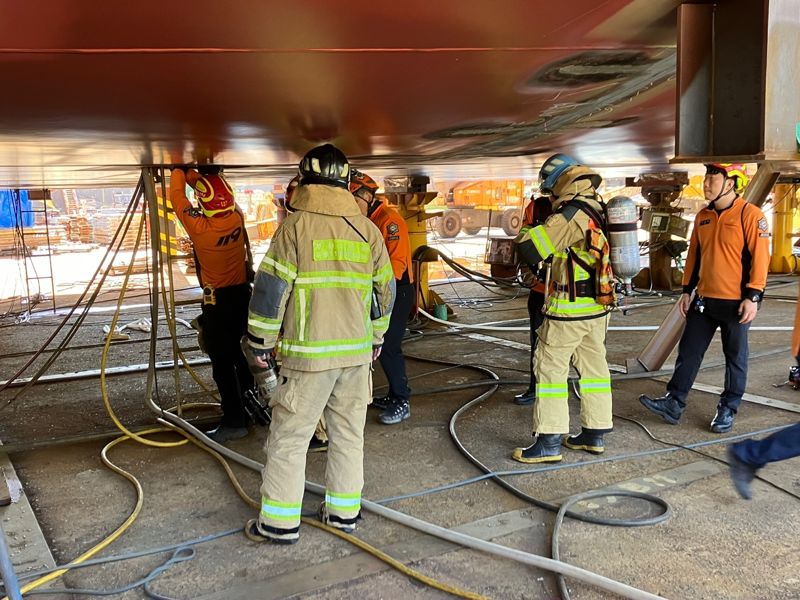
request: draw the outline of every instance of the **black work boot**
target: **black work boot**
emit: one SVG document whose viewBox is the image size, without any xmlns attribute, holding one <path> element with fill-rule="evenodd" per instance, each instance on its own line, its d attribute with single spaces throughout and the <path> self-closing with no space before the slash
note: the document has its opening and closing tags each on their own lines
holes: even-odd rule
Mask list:
<svg viewBox="0 0 800 600">
<path fill-rule="evenodd" d="M 561 442 L 561 434 L 540 434 L 536 436 L 536 442 L 527 448 L 516 448 L 512 454 L 512 458 L 517 461 L 528 464 L 551 462 L 559 462 L 563 459 L 560 452 Z"/>
<path fill-rule="evenodd" d="M 322 523 L 348 534 L 352 534 L 356 527 L 358 522 L 363 519 L 361 512 L 360 512 L 353 518 L 346 519 L 329 513 L 325 502 L 322 502 L 318 510 L 317 516 Z"/>
<path fill-rule="evenodd" d="M 406 399 L 405 401 L 395 400 L 379 415 L 378 419 L 380 423 L 387 425 L 397 424 L 410 417 L 410 404 Z"/>
<path fill-rule="evenodd" d="M 221 424 L 214 429 L 206 432 L 207 437 L 220 444 L 232 440 L 240 439 L 248 435 L 249 431 L 246 426 L 234 427 Z"/>
<path fill-rule="evenodd" d="M 736 490 L 742 498 L 748 500 L 752 499 L 752 490 L 751 485 L 757 470 L 753 467 L 740 461 L 733 451 L 733 446 L 728 446 L 727 451 L 727 456 L 729 461 L 730 475 Z"/>
<path fill-rule="evenodd" d="M 267 542 L 284 545 L 291 545 L 296 543 L 299 539 L 299 527 L 291 529 L 279 529 L 260 525 L 257 519 L 250 519 L 246 524 L 244 528 L 244 535 L 250 540 L 258 543 Z"/>
<path fill-rule="evenodd" d="M 662 397 L 651 398 L 644 394 L 639 397 L 640 403 L 653 413 L 662 417 L 665 422 L 674 425 L 678 424 L 684 409 L 675 398 L 668 394 Z"/>
<path fill-rule="evenodd" d="M 519 405 L 530 405 L 534 403 L 535 399 L 535 389 L 529 389 L 524 392 L 520 394 L 515 395 L 512 400 L 514 404 Z"/>
<path fill-rule="evenodd" d="M 312 437 L 309 443 L 308 453 L 327 452 L 328 450 L 329 444 L 328 440 L 321 440 L 315 433 Z"/>
<path fill-rule="evenodd" d="M 733 409 L 719 403 L 715 416 L 710 425 L 711 431 L 715 433 L 725 433 L 731 431 L 733 427 L 735 416 Z"/>
<path fill-rule="evenodd" d="M 379 410 L 384 411 L 393 403 L 393 399 L 387 394 L 387 395 L 380 397 L 373 397 L 370 406 Z"/>
<path fill-rule="evenodd" d="M 604 445 L 603 436 L 605 432 L 601 430 L 582 428 L 581 433 L 575 436 L 571 436 L 565 437 L 562 441 L 562 445 L 573 450 L 583 450 L 591 454 L 597 455 L 604 453 Z"/>
</svg>

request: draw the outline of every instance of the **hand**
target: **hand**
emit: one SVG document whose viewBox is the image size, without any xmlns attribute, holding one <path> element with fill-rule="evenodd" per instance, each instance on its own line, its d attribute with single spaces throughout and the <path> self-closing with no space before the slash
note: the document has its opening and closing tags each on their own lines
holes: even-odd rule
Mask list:
<svg viewBox="0 0 800 600">
<path fill-rule="evenodd" d="M 373 346 L 372 353 L 372 360 L 373 362 L 378 359 L 381 353 L 382 347 L 381 345 L 376 345 L 378 346 Z"/>
<path fill-rule="evenodd" d="M 266 369 L 270 366 L 267 361 L 267 354 L 254 354 L 254 357 L 253 357 L 255 365 L 264 369 Z"/>
<path fill-rule="evenodd" d="M 682 315 L 686 318 L 686 316 L 691 304 L 691 294 L 683 293 L 678 301 L 679 309 Z"/>
<path fill-rule="evenodd" d="M 746 324 L 752 322 L 756 316 L 758 308 L 758 303 L 745 298 L 740 304 L 738 311 L 740 317 L 739 324 Z"/>
</svg>

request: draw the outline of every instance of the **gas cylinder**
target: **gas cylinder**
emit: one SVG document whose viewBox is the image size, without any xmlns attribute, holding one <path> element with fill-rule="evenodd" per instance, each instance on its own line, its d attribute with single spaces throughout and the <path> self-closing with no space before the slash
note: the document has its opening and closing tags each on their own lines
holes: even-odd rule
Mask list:
<svg viewBox="0 0 800 600">
<path fill-rule="evenodd" d="M 636 276 L 641 269 L 638 236 L 638 210 L 633 200 L 625 196 L 616 196 L 608 202 L 606 207 L 610 253 L 610 259 L 614 275 L 627 285 L 632 277 Z"/>
</svg>

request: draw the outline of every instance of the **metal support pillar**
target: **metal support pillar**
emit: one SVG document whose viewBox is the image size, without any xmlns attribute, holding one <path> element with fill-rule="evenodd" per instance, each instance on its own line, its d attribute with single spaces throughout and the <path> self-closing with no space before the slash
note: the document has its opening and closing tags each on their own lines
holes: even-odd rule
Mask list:
<svg viewBox="0 0 800 600">
<path fill-rule="evenodd" d="M 420 191 L 418 192 L 387 192 L 385 196 L 389 204 L 396 208 L 405 221 L 409 232 L 411 257 L 416 256 L 419 248 L 427 245 L 427 220 L 440 215 L 440 213 L 427 213 L 424 207 L 437 196 L 437 192 Z M 418 291 L 415 301 L 415 308 L 421 303 L 431 311 L 434 304 L 441 303 L 441 299 L 429 289 L 428 280 L 428 264 L 424 261 L 419 261 L 419 268 L 415 270 L 415 286 Z"/>
<path fill-rule="evenodd" d="M 146 211 L 149 217 L 149 224 L 151 259 L 151 294 L 150 299 L 151 307 L 150 362 L 151 368 L 148 369 L 145 393 L 145 401 L 151 403 L 153 398 L 153 391 L 156 375 L 154 365 L 156 360 L 158 333 L 159 299 L 159 275 L 162 269 L 160 248 L 161 244 L 159 228 L 159 208 L 154 180 L 155 170 L 151 168 L 142 168 L 142 175 L 143 187 Z"/>
<path fill-rule="evenodd" d="M 772 235 L 772 254 L 770 264 L 770 273 L 792 273 L 795 269 L 795 261 L 792 253 L 793 219 L 797 203 L 796 196 L 797 188 L 796 184 L 779 183 L 775 186 L 773 198 Z"/>
</svg>

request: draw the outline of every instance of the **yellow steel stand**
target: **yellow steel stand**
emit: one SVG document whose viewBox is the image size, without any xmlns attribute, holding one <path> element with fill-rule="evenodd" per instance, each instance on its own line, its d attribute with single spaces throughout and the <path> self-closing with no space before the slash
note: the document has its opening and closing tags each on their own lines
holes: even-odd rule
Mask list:
<svg viewBox="0 0 800 600">
<path fill-rule="evenodd" d="M 437 191 L 427 192 L 387 193 L 383 194 L 389 205 L 394 207 L 405 220 L 409 232 L 411 256 L 416 257 L 419 248 L 427 245 L 427 220 L 441 215 L 441 212 L 426 212 L 425 207 L 438 195 Z M 418 291 L 416 302 L 431 311 L 434 304 L 444 304 L 441 298 L 434 292 L 429 289 L 428 280 L 428 267 L 426 257 L 419 257 L 415 260 L 415 286 Z M 416 268 L 417 261 L 420 268 Z"/>
<path fill-rule="evenodd" d="M 777 273 L 790 273 L 795 270 L 796 262 L 792 253 L 793 223 L 794 215 L 797 204 L 796 185 L 780 183 L 774 186 L 774 211 L 772 221 L 773 246 L 770 264 L 770 272 Z"/>
</svg>

